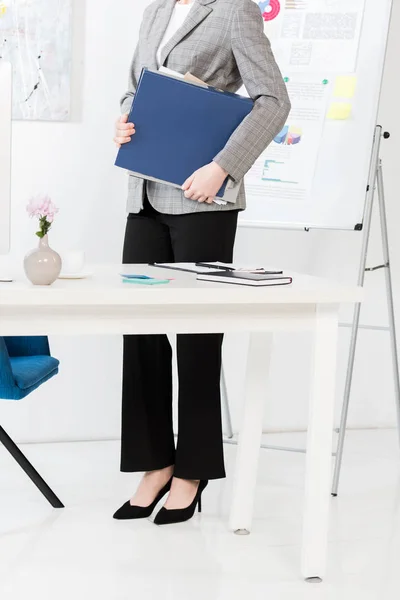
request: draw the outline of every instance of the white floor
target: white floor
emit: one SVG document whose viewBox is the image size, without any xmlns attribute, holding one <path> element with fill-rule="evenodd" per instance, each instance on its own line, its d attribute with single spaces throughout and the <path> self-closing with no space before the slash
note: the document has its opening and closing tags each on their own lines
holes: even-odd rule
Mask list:
<svg viewBox="0 0 400 600">
<path fill-rule="evenodd" d="M 149 520 L 134 522 L 116 522 L 111 517 L 114 510 L 127 499 L 134 488 L 137 476 L 118 473 L 119 446 L 116 442 L 28 445 L 23 450 L 68 507 L 62 511 L 52 510 L 4 450 L 0 448 L 0 599 L 5 600 L 67 600 L 123 600 L 128 599 L 153 600 L 309 600 L 392 600 L 400 596 L 400 514 L 399 455 L 396 431 L 349 432 L 340 496 L 332 501 L 332 518 L 328 575 L 323 584 L 307 584 L 300 579 L 299 570 L 304 454 L 262 451 L 253 533 L 247 537 L 238 537 L 228 531 L 227 522 L 235 447 L 226 445 L 228 476 L 226 483 L 214 482 L 205 492 L 203 513 L 189 523 L 159 529 Z M 303 446 L 304 435 L 275 435 L 267 437 L 270 443 Z"/>
</svg>

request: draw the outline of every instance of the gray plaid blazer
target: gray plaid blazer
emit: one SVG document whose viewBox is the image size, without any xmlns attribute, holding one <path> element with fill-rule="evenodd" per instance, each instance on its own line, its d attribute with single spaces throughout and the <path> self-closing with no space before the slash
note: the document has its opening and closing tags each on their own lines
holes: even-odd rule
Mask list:
<svg viewBox="0 0 400 600">
<path fill-rule="evenodd" d="M 243 83 L 255 103 L 252 111 L 234 132 L 226 145 L 214 159 L 240 187 L 236 203 L 224 205 L 209 205 L 186 199 L 182 191 L 167 185 L 148 181 L 129 174 L 128 199 L 127 211 L 136 213 L 142 208 L 145 185 L 150 203 L 160 212 L 171 214 L 181 214 L 205 211 L 244 209 L 246 205 L 243 177 L 285 124 L 290 108 L 286 87 L 271 50 L 270 44 L 264 33 L 264 25 L 260 10 L 253 0 L 197 0 L 183 25 L 164 48 L 161 57 L 162 65 L 184 74 L 188 71 L 212 86 L 236 93 Z M 155 0 L 145 11 L 140 29 L 139 39 L 130 69 L 128 90 L 121 99 L 122 113 L 129 113 L 142 67 L 157 69 L 156 53 L 161 42 L 174 8 L 176 0 Z"/>
</svg>

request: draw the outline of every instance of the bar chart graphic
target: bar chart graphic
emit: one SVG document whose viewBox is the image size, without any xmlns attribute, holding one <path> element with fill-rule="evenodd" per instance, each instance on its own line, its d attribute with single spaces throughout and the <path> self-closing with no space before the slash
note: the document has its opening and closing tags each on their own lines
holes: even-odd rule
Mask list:
<svg viewBox="0 0 400 600">
<path fill-rule="evenodd" d="M 274 142 L 281 145 L 296 145 L 300 143 L 302 138 L 302 129 L 294 126 L 286 125 L 278 135 L 274 138 Z"/>
<path fill-rule="evenodd" d="M 308 0 L 286 0 L 286 6 L 285 4 L 286 9 L 291 10 L 289 9 L 298 10 L 305 10 L 308 6 Z"/>
<path fill-rule="evenodd" d="M 275 184 L 297 184 L 296 181 L 286 179 L 287 171 L 287 166 L 285 161 L 281 161 L 277 160 L 268 159 L 264 161 L 264 165 L 262 175 L 262 181 L 269 182 Z"/>
</svg>

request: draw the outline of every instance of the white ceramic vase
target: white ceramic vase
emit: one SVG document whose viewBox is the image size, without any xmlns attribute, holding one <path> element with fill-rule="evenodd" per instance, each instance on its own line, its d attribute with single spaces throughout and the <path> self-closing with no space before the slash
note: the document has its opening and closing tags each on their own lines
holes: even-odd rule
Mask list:
<svg viewBox="0 0 400 600">
<path fill-rule="evenodd" d="M 51 249 L 48 242 L 48 235 L 46 235 L 40 239 L 38 247 L 27 254 L 24 260 L 24 266 L 25 274 L 32 284 L 45 286 L 54 283 L 60 274 L 62 265 L 61 258 L 58 253 Z"/>
</svg>

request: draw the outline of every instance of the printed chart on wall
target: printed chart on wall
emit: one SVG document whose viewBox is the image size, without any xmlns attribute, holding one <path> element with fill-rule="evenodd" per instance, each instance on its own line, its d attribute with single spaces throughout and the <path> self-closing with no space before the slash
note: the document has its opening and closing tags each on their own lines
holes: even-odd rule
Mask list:
<svg viewBox="0 0 400 600">
<path fill-rule="evenodd" d="M 286 78 L 287 86 L 292 105 L 292 109 L 286 125 L 259 159 L 246 177 L 246 189 L 249 195 L 255 198 L 292 200 L 305 201 L 311 191 L 323 129 L 329 95 L 329 81 L 316 77 L 295 75 Z"/>
<path fill-rule="evenodd" d="M 357 59 L 363 17 L 365 4 L 365 0 L 266 0 L 258 2 L 265 24 L 265 31 L 271 42 L 277 60 L 282 69 L 287 71 L 302 72 L 349 72 L 354 71 Z"/>
<path fill-rule="evenodd" d="M 261 12 L 265 31 L 287 86 L 292 108 L 286 123 L 246 176 L 245 181 L 249 209 L 240 217 L 243 224 L 268 226 L 319 227 L 354 229 L 362 220 L 373 135 L 376 122 L 381 76 L 389 21 L 391 0 L 382 0 L 385 7 L 373 0 L 255 0 Z M 371 44 L 372 32 L 375 27 L 375 44 Z"/>
</svg>

